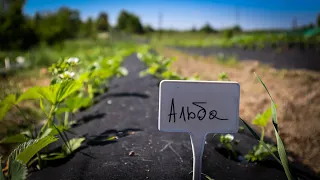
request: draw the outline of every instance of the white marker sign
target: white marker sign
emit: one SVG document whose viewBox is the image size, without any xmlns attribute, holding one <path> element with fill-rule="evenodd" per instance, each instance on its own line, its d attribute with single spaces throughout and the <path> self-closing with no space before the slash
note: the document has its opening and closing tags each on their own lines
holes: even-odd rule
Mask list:
<svg viewBox="0 0 320 180">
<path fill-rule="evenodd" d="M 236 82 L 198 81 L 163 80 L 160 84 L 159 99 L 159 116 L 158 127 L 160 131 L 171 132 L 186 132 L 190 133 L 193 152 L 194 163 L 193 164 L 193 180 L 201 180 L 201 164 L 205 138 L 208 133 L 235 133 L 238 131 L 239 113 L 240 85 Z"/>
</svg>

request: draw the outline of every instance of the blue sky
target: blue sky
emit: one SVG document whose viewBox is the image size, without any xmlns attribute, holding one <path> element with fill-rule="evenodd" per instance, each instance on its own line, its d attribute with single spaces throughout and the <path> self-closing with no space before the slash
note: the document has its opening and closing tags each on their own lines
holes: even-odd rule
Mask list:
<svg viewBox="0 0 320 180">
<path fill-rule="evenodd" d="M 159 13 L 162 14 L 162 28 L 189 29 L 193 26 L 199 28 L 208 22 L 215 28 L 221 28 L 233 26 L 238 21 L 242 28 L 247 29 L 280 28 L 292 28 L 292 20 L 295 16 L 299 25 L 308 24 L 315 21 L 318 13 L 320 13 L 320 0 L 210 0 L 172 0 L 170 1 L 162 0 L 89 0 L 27 0 L 24 12 L 32 16 L 36 11 L 54 11 L 62 6 L 66 6 L 80 10 L 82 20 L 86 19 L 90 16 L 96 18 L 100 11 L 108 12 L 110 24 L 114 25 L 120 10 L 125 9 L 138 15 L 143 24 L 149 24 L 156 28 L 158 27 L 158 21 Z M 237 11 L 239 15 L 236 19 Z"/>
</svg>

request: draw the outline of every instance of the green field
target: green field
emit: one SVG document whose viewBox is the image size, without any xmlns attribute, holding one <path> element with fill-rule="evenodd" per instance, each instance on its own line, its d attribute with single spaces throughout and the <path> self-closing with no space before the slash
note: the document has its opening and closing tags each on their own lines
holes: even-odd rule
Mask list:
<svg viewBox="0 0 320 180">
<path fill-rule="evenodd" d="M 306 47 L 315 45 L 320 43 L 320 38 L 315 36 L 313 37 L 306 37 L 301 34 L 293 33 L 270 33 L 266 32 L 262 33 L 237 33 L 233 34 L 223 33 L 212 33 L 190 32 L 178 32 L 164 33 L 160 34 L 160 32 L 150 35 L 152 44 L 157 45 L 181 46 L 184 47 L 207 47 L 211 46 L 222 47 L 260 48 L 263 48 L 268 45 L 274 48 L 281 46 L 290 46 L 296 44 L 301 44 Z"/>
</svg>

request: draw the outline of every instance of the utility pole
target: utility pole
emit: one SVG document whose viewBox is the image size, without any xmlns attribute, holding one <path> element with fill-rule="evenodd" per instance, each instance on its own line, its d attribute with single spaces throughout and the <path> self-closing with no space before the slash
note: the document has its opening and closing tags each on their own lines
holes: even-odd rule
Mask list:
<svg viewBox="0 0 320 180">
<path fill-rule="evenodd" d="M 162 17 L 163 19 L 162 15 L 163 16 L 161 12 L 159 12 L 158 19 L 158 23 L 159 35 L 159 39 L 161 39 L 162 23 Z"/>
<path fill-rule="evenodd" d="M 236 25 L 237 27 L 237 25 L 240 26 L 240 11 L 238 5 L 236 5 L 235 19 L 236 23 L 235 21 Z"/>
<path fill-rule="evenodd" d="M 292 28 L 294 31 L 297 27 L 297 18 L 295 16 L 292 21 Z"/>
</svg>

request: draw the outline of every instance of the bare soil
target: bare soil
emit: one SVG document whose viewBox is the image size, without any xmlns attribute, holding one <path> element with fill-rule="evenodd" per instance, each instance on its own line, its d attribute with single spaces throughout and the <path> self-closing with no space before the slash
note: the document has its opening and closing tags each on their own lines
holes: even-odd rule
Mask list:
<svg viewBox="0 0 320 180">
<path fill-rule="evenodd" d="M 262 79 L 267 86 L 273 98 L 278 106 L 277 110 L 278 114 L 280 136 L 284 141 L 287 150 L 293 159 L 297 160 L 308 166 L 316 172 L 320 173 L 320 103 L 320 72 L 305 70 L 278 70 L 266 65 L 260 64 L 258 60 L 254 60 L 240 61 L 233 65 L 220 64 L 213 56 L 197 56 L 166 48 L 158 48 L 157 51 L 164 56 L 173 57 L 178 57 L 172 66 L 172 70 L 177 72 L 184 76 L 191 76 L 197 73 L 202 80 L 217 80 L 219 73 L 226 72 L 231 80 L 239 82 L 241 87 L 240 108 L 240 116 L 248 122 L 252 121 L 258 113 L 263 113 L 270 105 L 270 101 L 265 90 L 256 78 L 253 72 L 256 72 Z M 271 120 L 267 126 L 266 135 L 275 141 Z"/>
</svg>

